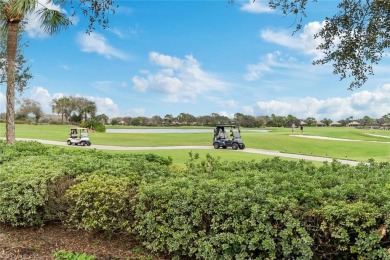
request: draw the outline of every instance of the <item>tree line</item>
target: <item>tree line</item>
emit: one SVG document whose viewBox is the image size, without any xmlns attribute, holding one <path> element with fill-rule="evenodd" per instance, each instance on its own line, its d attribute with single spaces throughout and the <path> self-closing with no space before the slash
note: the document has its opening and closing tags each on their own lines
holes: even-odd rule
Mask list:
<svg viewBox="0 0 390 260">
<path fill-rule="evenodd" d="M 320 124 L 326 126 L 330 126 L 337 121 L 339 126 L 345 126 L 354 121 L 358 122 L 361 126 L 373 126 L 386 124 L 390 124 L 390 113 L 386 114 L 379 118 L 372 118 L 367 115 L 361 118 L 354 119 L 352 116 L 336 121 L 329 118 L 323 118 L 321 121 L 313 117 L 299 118 L 293 115 L 282 116 L 273 114 L 269 116 L 265 115 L 258 116 L 248 115 L 241 113 L 235 113 L 233 118 L 215 113 L 208 115 L 195 116 L 188 113 L 181 113 L 176 116 L 168 114 L 162 117 L 158 115 L 150 117 L 141 116 L 131 117 L 130 116 L 109 118 L 106 114 L 97 114 L 97 106 L 95 102 L 83 97 L 66 96 L 59 98 L 52 99 L 52 112 L 61 116 L 61 120 L 45 120 L 46 123 L 58 123 L 65 124 L 69 123 L 78 124 L 83 124 L 88 127 L 93 126 L 98 124 L 105 125 L 109 124 L 114 125 L 149 126 L 214 126 L 218 124 L 238 124 L 244 127 L 289 127 L 293 124 L 297 125 L 316 126 Z M 16 119 L 19 121 L 26 121 L 33 117 L 36 123 L 43 123 L 44 114 L 40 103 L 31 99 L 24 99 L 20 102 L 20 106 L 16 113 Z M 4 119 L 5 115 L 1 114 L 0 119 Z"/>
<path fill-rule="evenodd" d="M 157 115 L 150 117 L 136 116 L 138 117 L 115 117 L 110 120 L 110 124 L 115 125 L 149 126 L 214 126 L 218 124 L 238 124 L 244 127 L 289 127 L 293 124 L 298 125 L 304 124 L 306 126 L 317 126 L 320 121 L 323 125 L 328 126 L 335 122 L 331 119 L 325 118 L 321 120 L 317 120 L 313 117 L 302 119 L 292 115 L 282 116 L 273 114 L 270 116 L 266 115 L 258 116 L 247 115 L 240 113 L 235 113 L 233 118 L 213 113 L 209 115 L 196 116 L 186 113 L 181 113 L 176 116 L 171 114 L 167 114 L 163 117 Z M 337 121 L 341 126 L 345 126 L 354 121 L 358 122 L 361 125 L 367 126 L 382 125 L 386 123 L 390 123 L 390 112 L 377 119 L 366 116 L 359 119 L 355 119 L 351 116 L 341 120 Z"/>
<path fill-rule="evenodd" d="M 64 96 L 66 97 L 56 98 L 52 100 L 52 112 L 58 115 L 61 115 L 61 119 L 60 123 L 80 123 L 88 121 L 93 120 L 100 122 L 103 124 L 107 124 L 109 119 L 105 114 L 97 115 L 97 106 L 95 102 L 83 97 Z M 42 118 L 45 116 L 41 105 L 39 102 L 32 99 L 25 98 L 16 103 L 19 103 L 19 107 L 16 112 L 16 120 L 21 121 L 27 121 L 31 119 L 31 117 L 35 119 L 35 123 L 41 123 Z M 5 114 L 1 114 L 0 119 L 5 119 Z"/>
</svg>

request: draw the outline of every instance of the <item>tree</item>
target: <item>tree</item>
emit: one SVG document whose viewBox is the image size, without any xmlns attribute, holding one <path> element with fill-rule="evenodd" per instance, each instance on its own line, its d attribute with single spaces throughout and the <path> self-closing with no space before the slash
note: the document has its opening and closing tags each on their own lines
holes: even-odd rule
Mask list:
<svg viewBox="0 0 390 260">
<path fill-rule="evenodd" d="M 90 117 L 94 117 L 96 115 L 97 109 L 96 103 L 85 98 L 77 98 L 79 104 L 80 114 L 82 114 L 84 118 L 84 122 L 88 120 L 88 115 L 90 115 Z"/>
<path fill-rule="evenodd" d="M 326 126 L 330 126 L 331 125 L 333 121 L 330 119 L 325 118 L 322 120 L 320 121 L 326 125 Z"/>
<path fill-rule="evenodd" d="M 57 99 L 52 99 L 52 111 L 58 114 L 62 114 L 62 123 L 65 117 L 66 121 L 69 121 L 69 119 L 72 115 L 73 120 L 80 121 L 84 118 L 84 122 L 88 120 L 88 114 L 90 118 L 95 116 L 97 111 L 97 106 L 94 102 L 83 97 L 75 97 L 69 96 L 71 97 L 64 97 Z"/>
<path fill-rule="evenodd" d="M 349 87 L 350 90 L 361 87 L 367 80 L 369 76 L 374 74 L 373 65 L 379 63 L 386 52 L 390 47 L 390 1 L 386 0 L 340 0 L 337 6 L 338 12 L 331 17 L 325 18 L 325 25 L 315 36 L 315 38 L 320 38 L 324 41 L 317 48 L 323 51 L 324 57 L 313 62 L 313 64 L 321 64 L 332 63 L 333 67 L 333 73 L 340 75 L 340 81 L 348 77 L 353 77 Z M 301 30 L 303 18 L 307 17 L 306 8 L 309 2 L 317 2 L 317 0 L 269 0 L 269 6 L 274 9 L 280 9 L 284 15 L 292 14 L 297 17 L 296 31 Z M 235 0 L 227 0 L 232 3 Z"/>
<path fill-rule="evenodd" d="M 193 115 L 186 113 L 180 113 L 177 117 L 178 122 L 181 124 L 186 125 L 191 125 L 194 121 L 195 123 L 195 117 Z"/>
<path fill-rule="evenodd" d="M 22 43 L 18 46 L 18 50 L 16 54 L 15 67 L 15 89 L 21 94 L 27 87 L 28 81 L 33 77 L 30 71 L 30 67 L 27 63 L 27 61 L 23 54 L 22 49 L 28 47 L 27 43 Z M 0 84 L 6 83 L 7 79 L 6 74 L 7 76 L 7 57 L 6 48 L 7 40 L 2 33 L 0 40 L 0 50 L 1 48 L 0 57 Z"/>
<path fill-rule="evenodd" d="M 40 103 L 34 100 L 30 99 L 23 99 L 21 106 L 19 108 L 18 115 L 19 113 L 22 117 L 27 119 L 29 114 L 33 114 L 35 118 L 36 123 L 38 123 L 39 120 L 44 114 L 42 110 L 41 105 Z"/>
<path fill-rule="evenodd" d="M 311 117 L 309 117 L 305 120 L 303 121 L 309 126 L 315 125 L 316 121 L 315 118 Z"/>
<path fill-rule="evenodd" d="M 6 35 L 7 41 L 6 49 L 7 57 L 6 71 L 7 79 L 7 84 L 6 97 L 7 101 L 6 116 L 6 138 L 7 144 L 15 144 L 15 104 L 16 58 L 18 50 L 18 37 L 22 22 L 26 15 L 35 11 L 39 20 L 41 27 L 50 35 L 57 33 L 62 29 L 66 29 L 71 23 L 70 19 L 63 13 L 59 10 L 51 9 L 43 5 L 38 0 L 0 0 L 0 27 Z M 114 0 L 82 0 L 78 1 L 74 0 L 46 0 L 47 4 L 58 4 L 69 7 L 75 11 L 80 9 L 84 16 L 89 16 L 89 24 L 86 32 L 93 31 L 95 22 L 101 24 L 103 28 L 107 27 L 108 21 L 107 14 L 113 4 Z"/>
<path fill-rule="evenodd" d="M 64 116 L 67 122 L 68 121 L 71 113 L 72 111 L 70 98 L 68 97 L 63 97 L 61 98 L 52 100 L 52 112 L 54 113 L 61 114 L 61 121 L 63 124 L 64 120 Z"/>
<path fill-rule="evenodd" d="M 174 119 L 175 118 L 171 115 L 173 114 L 166 114 L 163 119 L 166 126 L 167 125 L 171 125 L 173 123 Z"/>
<path fill-rule="evenodd" d="M 156 115 L 152 117 L 148 120 L 148 124 L 153 125 L 161 125 L 163 121 L 163 120 L 160 116 Z"/>
<path fill-rule="evenodd" d="M 290 126 L 293 124 L 299 125 L 300 123 L 300 121 L 294 116 L 290 114 L 286 117 L 286 123 L 289 127 Z"/>
<path fill-rule="evenodd" d="M 361 120 L 358 121 L 362 124 L 360 125 L 368 126 L 373 124 L 374 122 L 375 124 L 375 119 L 372 118 L 368 116 L 364 116 Z"/>
<path fill-rule="evenodd" d="M 96 115 L 95 118 L 97 121 L 104 125 L 108 124 L 109 117 L 108 116 L 104 114 L 99 114 L 101 115 Z"/>
</svg>

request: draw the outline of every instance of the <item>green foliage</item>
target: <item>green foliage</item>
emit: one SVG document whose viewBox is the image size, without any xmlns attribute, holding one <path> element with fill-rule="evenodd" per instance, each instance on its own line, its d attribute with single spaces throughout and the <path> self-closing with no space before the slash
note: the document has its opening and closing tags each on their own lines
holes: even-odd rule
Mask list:
<svg viewBox="0 0 390 260">
<path fill-rule="evenodd" d="M 141 183 L 148 180 L 152 180 L 169 174 L 166 164 L 170 161 L 156 156 L 146 155 L 113 155 L 92 150 L 66 150 L 62 148 L 45 146 L 34 142 L 18 142 L 12 146 L 0 144 L 0 156 L 1 160 L 0 175 L 0 222 L 10 224 L 14 226 L 29 226 L 42 225 L 49 221 L 69 219 L 69 214 L 78 215 L 73 212 L 69 213 L 69 204 L 82 199 L 73 198 L 70 202 L 65 196 L 66 191 L 73 185 L 77 183 L 92 174 L 112 177 L 112 182 L 108 181 L 107 185 L 115 183 L 116 179 L 128 178 L 134 183 Z M 105 179 L 101 176 L 101 182 L 105 183 Z M 102 184 L 108 190 L 112 188 Z M 75 179 L 78 175 L 80 179 Z M 105 201 L 101 204 L 110 202 Z"/>
<path fill-rule="evenodd" d="M 123 177 L 118 177 L 106 175 L 93 175 L 80 178 L 79 183 L 71 187 L 66 194 L 70 205 L 69 212 L 69 223 L 78 228 L 93 231 L 103 231 L 108 233 L 112 233 L 116 231 L 126 231 L 130 232 L 130 228 L 132 217 L 131 204 L 131 200 L 135 193 L 135 188 L 131 184 L 129 178 Z"/>
<path fill-rule="evenodd" d="M 80 126 L 84 128 L 89 128 L 95 130 L 97 132 L 104 132 L 106 131 L 106 127 L 102 124 L 93 118 L 91 119 L 89 119 L 81 123 Z"/>
<path fill-rule="evenodd" d="M 279 195 L 267 189 L 262 182 L 258 182 L 257 172 L 214 172 L 210 174 L 207 170 L 202 173 L 179 178 L 162 179 L 141 187 L 136 199 L 135 208 L 135 231 L 145 240 L 145 244 L 150 250 L 166 252 L 180 257 L 186 255 L 200 259 L 253 259 L 257 257 L 261 259 L 269 258 L 273 259 L 288 258 L 311 258 L 313 254 L 310 248 L 312 240 L 294 212 L 297 206 L 295 201 Z"/>
<path fill-rule="evenodd" d="M 57 260 L 94 260 L 97 258 L 93 255 L 89 255 L 85 253 L 70 252 L 65 250 L 58 250 L 60 251 L 55 251 L 53 254 L 54 259 Z"/>
<path fill-rule="evenodd" d="M 133 234 L 143 241 L 145 246 L 152 251 L 168 254 L 174 258 L 209 259 L 389 259 L 390 236 L 388 231 L 390 224 L 390 162 L 377 163 L 373 160 L 355 167 L 341 164 L 335 161 L 318 167 L 307 161 L 286 161 L 276 158 L 259 161 L 225 161 L 208 155 L 202 161 L 197 154 L 190 153 L 188 164 L 180 166 L 172 165 L 171 158 L 164 158 L 151 154 L 110 154 L 87 149 L 74 150 L 45 146 L 31 142 L 19 142 L 12 146 L 0 144 L 0 222 L 16 226 L 38 226 L 53 221 L 61 221 L 73 227 L 96 232 Z M 65 256 L 73 257 L 72 252 L 65 252 Z"/>
<path fill-rule="evenodd" d="M 328 163 L 318 168 L 305 161 L 293 162 L 283 161 L 277 158 L 255 162 L 221 162 L 217 159 L 208 157 L 205 161 L 197 162 L 197 156 L 190 154 L 187 175 L 176 178 L 161 179 L 141 186 L 135 202 L 135 229 L 150 250 L 169 253 L 178 257 L 188 256 L 200 259 L 308 259 L 316 258 L 369 259 L 388 259 L 387 246 L 390 241 L 388 236 L 380 234 L 380 230 L 387 231 L 389 223 L 388 219 L 390 192 L 384 185 L 390 181 L 390 164 L 386 163 L 366 165 L 362 164 L 356 167 L 346 166 L 336 162 Z"/>
</svg>

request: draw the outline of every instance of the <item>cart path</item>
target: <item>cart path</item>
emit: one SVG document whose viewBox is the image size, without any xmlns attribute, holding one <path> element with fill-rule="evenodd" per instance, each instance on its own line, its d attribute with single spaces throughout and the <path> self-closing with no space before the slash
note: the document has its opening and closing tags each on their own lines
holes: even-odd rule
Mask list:
<svg viewBox="0 0 390 260">
<path fill-rule="evenodd" d="M 191 149 L 198 150 L 196 149 L 205 150 L 214 150 L 214 146 L 171 146 L 149 147 L 136 147 L 116 146 L 102 145 L 80 146 L 70 146 L 65 142 L 46 140 L 38 139 L 20 138 L 16 138 L 17 140 L 24 141 L 34 141 L 39 142 L 43 144 L 72 147 L 86 149 L 108 150 L 119 151 L 131 151 L 154 150 L 170 150 Z M 332 162 L 333 158 L 315 156 L 298 154 L 284 153 L 278 151 L 268 150 L 250 148 L 246 148 L 243 150 L 237 150 L 233 152 L 249 153 L 267 155 L 271 156 L 297 159 L 301 159 L 313 161 L 324 162 Z M 355 166 L 359 164 L 359 162 L 350 160 L 337 159 L 340 163 Z"/>
</svg>

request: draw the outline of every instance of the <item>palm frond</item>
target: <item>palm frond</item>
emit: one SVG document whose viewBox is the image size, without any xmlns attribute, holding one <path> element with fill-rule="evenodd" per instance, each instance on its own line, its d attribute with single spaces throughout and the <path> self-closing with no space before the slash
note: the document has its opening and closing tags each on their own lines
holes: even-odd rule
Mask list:
<svg viewBox="0 0 390 260">
<path fill-rule="evenodd" d="M 17 15 L 24 14 L 31 12 L 35 9 L 38 3 L 38 0 L 9 0 L 8 3 L 9 8 L 10 6 L 9 14 L 13 15 Z"/>
<path fill-rule="evenodd" d="M 49 9 L 45 7 L 45 8 L 40 9 L 37 11 L 39 19 L 43 28 L 45 32 L 51 35 L 58 33 L 61 29 L 65 29 L 69 27 L 68 26 L 72 24 L 69 18 L 64 14 L 57 10 Z"/>
<path fill-rule="evenodd" d="M 38 0 L 10 0 L 15 3 L 13 5 L 19 10 L 23 11 L 23 13 L 27 13 L 33 11 L 36 7 L 38 3 Z"/>
</svg>

